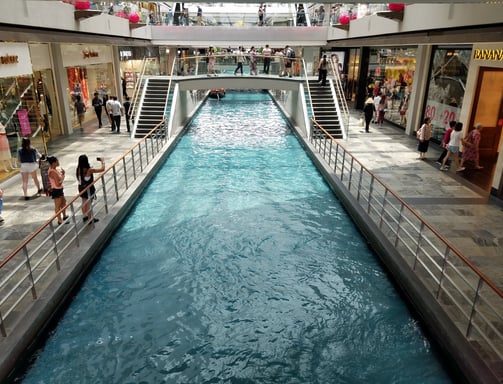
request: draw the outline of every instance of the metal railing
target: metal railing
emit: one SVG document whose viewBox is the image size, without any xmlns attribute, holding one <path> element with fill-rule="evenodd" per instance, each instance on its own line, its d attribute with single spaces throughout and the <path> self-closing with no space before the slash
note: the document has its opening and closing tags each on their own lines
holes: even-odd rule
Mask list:
<svg viewBox="0 0 503 384">
<path fill-rule="evenodd" d="M 205 75 L 209 76 L 216 75 L 230 75 L 234 74 L 237 67 L 236 56 L 236 52 L 229 52 L 222 50 L 210 56 L 206 55 L 187 56 L 177 58 L 176 63 L 172 70 L 172 76 L 198 76 Z M 286 76 L 286 70 L 285 65 L 287 61 L 291 61 L 291 72 L 294 77 L 302 76 L 307 73 L 304 69 L 304 62 L 301 57 L 289 58 L 281 54 L 276 54 L 271 57 L 271 61 L 268 75 L 273 76 Z M 259 53 L 255 56 L 257 69 L 257 74 L 265 75 L 263 71 L 264 56 Z M 243 55 L 243 74 L 249 74 L 251 57 L 246 51 Z M 210 60 L 213 60 L 213 66 L 210 65 Z"/>
<path fill-rule="evenodd" d="M 87 235 L 94 227 L 94 219 L 83 222 L 81 213 L 82 207 L 80 194 L 70 200 L 65 208 L 68 215 L 64 225 L 58 225 L 56 214 L 52 217 L 28 238 L 19 245 L 10 255 L 0 262 L 0 335 L 7 337 L 11 329 L 23 315 L 24 311 L 40 297 L 46 287 L 57 277 L 65 263 L 72 255 L 72 250 L 81 246 L 83 236 Z M 107 216 L 114 205 L 124 199 L 125 194 L 139 177 L 143 176 L 146 168 L 152 162 L 167 143 L 169 138 L 163 120 L 155 128 L 103 172 L 93 183 L 96 190 L 95 198 L 88 201 L 92 218 L 98 216 L 102 219 Z M 81 194 L 88 190 L 89 186 Z"/>
<path fill-rule="evenodd" d="M 327 163 L 335 176 L 366 212 L 368 216 L 378 227 L 430 293 L 444 309 L 454 325 L 464 334 L 468 341 L 475 342 L 489 357 L 503 359 L 503 293 L 471 263 L 403 200 L 352 155 L 326 131 L 314 121 L 311 143 Z"/>
<path fill-rule="evenodd" d="M 350 116 L 349 109 L 341 80 L 341 74 L 339 68 L 339 64 L 333 55 L 328 61 L 328 68 L 331 79 L 332 77 L 336 98 L 336 100 L 340 114 L 341 119 L 343 122 L 342 126 L 345 127 L 344 134 L 347 139 L 349 135 Z"/>
</svg>

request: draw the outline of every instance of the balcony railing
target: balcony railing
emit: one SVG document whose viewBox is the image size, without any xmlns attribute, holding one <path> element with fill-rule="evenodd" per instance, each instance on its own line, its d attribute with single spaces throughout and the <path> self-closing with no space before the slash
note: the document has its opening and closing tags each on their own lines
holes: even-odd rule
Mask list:
<svg viewBox="0 0 503 384">
<path fill-rule="evenodd" d="M 453 324 L 476 348 L 480 349 L 489 363 L 500 364 L 503 357 L 503 293 L 439 233 L 384 183 L 346 150 L 344 146 L 331 137 L 321 126 L 314 122 L 311 143 L 326 162 L 337 179 L 344 185 L 346 189 L 394 247 L 427 290 L 424 294 L 430 293 L 445 310 Z"/>
</svg>

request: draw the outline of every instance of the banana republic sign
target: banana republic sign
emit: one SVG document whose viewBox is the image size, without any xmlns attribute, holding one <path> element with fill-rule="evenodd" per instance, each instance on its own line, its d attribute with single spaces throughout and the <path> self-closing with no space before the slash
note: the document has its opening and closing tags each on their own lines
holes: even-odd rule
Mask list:
<svg viewBox="0 0 503 384">
<path fill-rule="evenodd" d="M 474 49 L 473 57 L 475 61 L 476 60 L 499 61 L 502 62 L 503 60 L 503 49 Z"/>
<path fill-rule="evenodd" d="M 1 65 L 10 64 L 15 64 L 19 63 L 19 58 L 17 55 L 13 55 L 8 54 L 0 56 L 0 63 Z"/>
</svg>

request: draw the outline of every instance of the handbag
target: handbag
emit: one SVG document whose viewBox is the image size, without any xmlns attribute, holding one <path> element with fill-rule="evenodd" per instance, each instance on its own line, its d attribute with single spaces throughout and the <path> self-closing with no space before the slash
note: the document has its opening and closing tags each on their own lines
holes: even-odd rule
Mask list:
<svg viewBox="0 0 503 384">
<path fill-rule="evenodd" d="M 365 121 L 363 117 L 359 119 L 359 123 L 361 127 L 364 127 L 365 125 Z"/>
</svg>

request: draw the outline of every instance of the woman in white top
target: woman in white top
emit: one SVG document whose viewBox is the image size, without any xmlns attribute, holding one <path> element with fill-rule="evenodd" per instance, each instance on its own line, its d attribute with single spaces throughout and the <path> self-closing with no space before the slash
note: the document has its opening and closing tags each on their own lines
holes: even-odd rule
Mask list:
<svg viewBox="0 0 503 384">
<path fill-rule="evenodd" d="M 457 122 L 454 129 L 451 133 L 449 142 L 447 145 L 447 149 L 448 151 L 442 162 L 440 169 L 442 171 L 448 170 L 446 164 L 452 152 L 454 155 L 454 159 L 458 169 L 460 165 L 459 160 L 459 149 L 461 141 L 463 124 L 461 122 Z"/>
</svg>

